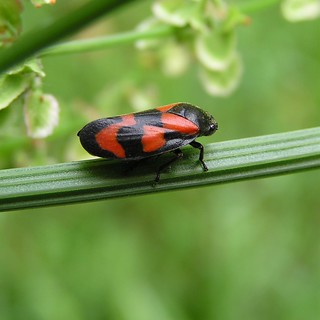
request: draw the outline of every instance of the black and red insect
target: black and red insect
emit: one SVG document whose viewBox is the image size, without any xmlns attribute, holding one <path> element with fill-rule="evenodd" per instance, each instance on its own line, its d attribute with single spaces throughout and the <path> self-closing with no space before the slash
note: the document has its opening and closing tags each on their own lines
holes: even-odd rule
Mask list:
<svg viewBox="0 0 320 320">
<path fill-rule="evenodd" d="M 214 118 L 207 112 L 197 107 L 187 103 L 175 103 L 153 109 L 140 112 L 107 118 L 98 119 L 84 126 L 78 133 L 83 148 L 91 154 L 99 157 L 115 159 L 130 160 L 139 160 L 169 152 L 173 152 L 176 156 L 158 168 L 155 180 L 157 183 L 160 178 L 160 173 L 167 167 L 175 161 L 182 158 L 183 154 L 180 148 L 188 144 L 200 150 L 199 159 L 204 170 L 207 171 L 208 169 L 203 159 L 204 153 L 203 145 L 194 140 L 199 137 L 211 135 L 218 129 L 218 125 Z"/>
</svg>

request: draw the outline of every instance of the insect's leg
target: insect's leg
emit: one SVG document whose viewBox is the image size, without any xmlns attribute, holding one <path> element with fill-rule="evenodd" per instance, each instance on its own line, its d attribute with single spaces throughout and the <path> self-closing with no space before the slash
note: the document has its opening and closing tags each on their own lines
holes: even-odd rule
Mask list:
<svg viewBox="0 0 320 320">
<path fill-rule="evenodd" d="M 183 156 L 183 154 L 181 150 L 179 149 L 173 150 L 174 154 L 175 152 L 175 157 L 173 158 L 169 161 L 160 166 L 157 171 L 156 174 L 155 183 L 159 182 L 160 178 L 160 173 L 169 166 L 173 163 L 179 159 L 181 159 Z"/>
<path fill-rule="evenodd" d="M 190 144 L 191 146 L 200 150 L 199 159 L 199 160 L 201 163 L 203 167 L 204 172 L 205 171 L 208 171 L 207 165 L 205 163 L 203 159 L 204 157 L 204 148 L 202 144 L 196 141 L 192 141 Z"/>
<path fill-rule="evenodd" d="M 125 174 L 127 174 L 131 171 L 132 171 L 137 168 L 136 167 L 140 166 L 145 163 L 145 162 L 150 161 L 151 157 L 147 157 L 149 158 L 144 158 L 136 160 L 127 161 L 125 170 L 124 171 Z M 158 158 L 161 155 L 157 155 Z"/>
</svg>

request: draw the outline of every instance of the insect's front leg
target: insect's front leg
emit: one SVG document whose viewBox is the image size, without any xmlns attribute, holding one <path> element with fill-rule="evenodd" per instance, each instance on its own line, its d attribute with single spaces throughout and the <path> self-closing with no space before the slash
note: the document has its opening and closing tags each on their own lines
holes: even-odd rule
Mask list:
<svg viewBox="0 0 320 320">
<path fill-rule="evenodd" d="M 192 141 L 190 144 L 191 146 L 200 150 L 199 159 L 199 160 L 201 163 L 203 167 L 204 172 L 205 171 L 208 171 L 208 168 L 203 159 L 204 157 L 204 148 L 202 144 L 196 141 Z"/>
<path fill-rule="evenodd" d="M 156 173 L 155 183 L 159 182 L 160 178 L 160 176 L 161 172 L 171 165 L 171 164 L 180 159 L 183 157 L 183 153 L 180 149 L 176 149 L 172 151 L 175 155 L 176 156 L 169 161 L 165 163 L 159 167 Z"/>
</svg>

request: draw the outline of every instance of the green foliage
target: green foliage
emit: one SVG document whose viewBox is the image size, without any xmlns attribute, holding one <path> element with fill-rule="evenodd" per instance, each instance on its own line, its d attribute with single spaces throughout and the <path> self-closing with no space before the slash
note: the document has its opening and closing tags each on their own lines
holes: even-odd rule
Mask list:
<svg viewBox="0 0 320 320">
<path fill-rule="evenodd" d="M 45 4 L 54 4 L 55 2 L 55 0 L 31 0 L 32 4 L 36 7 L 40 7 Z"/>
<path fill-rule="evenodd" d="M 58 103 L 55 98 L 51 95 L 47 94 L 43 94 L 40 88 L 33 88 L 33 90 L 26 94 L 25 99 L 24 109 L 25 121 L 27 129 L 28 135 L 33 138 L 44 138 L 51 134 L 54 128 L 58 123 L 59 108 Z M 38 85 L 36 84 L 34 87 Z"/>
<path fill-rule="evenodd" d="M 153 11 L 156 21 L 169 25 L 171 25 L 188 34 L 189 41 L 195 48 L 194 52 L 200 66 L 202 74 L 200 78 L 207 93 L 218 96 L 225 96 L 231 94 L 237 87 L 241 77 L 242 62 L 237 53 L 236 46 L 236 38 L 235 31 L 237 26 L 246 22 L 247 18 L 238 10 L 234 7 L 230 6 L 223 2 L 213 1 L 182 1 L 178 0 L 172 1 L 155 1 L 153 7 Z M 179 55 L 175 55 L 173 50 L 171 50 L 171 59 L 179 61 Z M 153 29 L 155 25 L 149 24 L 149 28 Z"/>
<path fill-rule="evenodd" d="M 190 43 L 195 47 L 195 54 L 200 65 L 200 78 L 206 91 L 210 94 L 220 96 L 230 95 L 238 86 L 242 75 L 242 59 L 237 49 L 235 32 L 238 25 L 248 23 L 248 17 L 243 13 L 259 8 L 259 4 L 240 4 L 239 8 L 229 5 L 223 1 L 213 1 L 200 0 L 196 1 L 184 0 L 177 0 L 171 1 L 159 0 L 154 2 L 152 9 L 155 17 L 141 24 L 143 32 L 130 33 L 110 38 L 102 38 L 59 45 L 42 52 L 42 56 L 60 53 L 72 53 L 103 48 L 138 39 L 137 45 L 144 48 L 146 39 L 156 48 L 162 47 L 163 70 L 169 75 L 176 75 L 185 71 L 189 59 L 181 59 L 184 53 L 176 48 L 180 43 L 173 45 L 172 40 L 165 45 L 155 42 L 155 38 L 169 35 L 174 36 L 181 42 Z M 50 135 L 58 121 L 56 116 L 51 118 L 51 114 L 58 114 L 58 102 L 53 96 L 40 93 L 39 79 L 35 87 L 33 79 L 39 76 L 39 72 L 35 69 L 33 78 L 32 73 L 27 77 L 16 76 L 16 71 L 12 70 L 0 80 L 0 84 L 4 92 L 0 98 L 0 109 L 8 106 L 18 97 L 27 91 L 31 91 L 28 96 L 41 95 L 43 100 L 51 101 L 48 105 L 50 112 L 45 108 L 33 106 L 34 111 L 26 114 L 27 133 L 34 138 L 41 138 Z M 73 29 L 81 26 L 97 15 L 104 4 L 92 3 L 69 15 L 72 19 L 65 16 L 51 26 L 26 37 L 12 50 L 6 50 L 0 59 L 0 70 L 6 68 L 17 63 L 23 58 L 33 55 L 50 43 L 68 33 Z M 284 1 L 283 8 L 284 15 L 289 19 L 296 20 L 317 18 L 318 9 L 317 2 L 306 0 L 300 1 Z M 2 21 L 6 16 L 9 24 L 11 20 L 7 17 L 17 15 L 17 11 L 13 12 L 13 8 L 4 3 L 2 11 Z M 33 4 L 39 7 L 43 4 L 48 3 L 54 4 L 55 1 L 41 1 Z M 39 123 L 39 118 L 42 125 L 39 129 L 31 128 L 33 123 Z M 111 8 L 115 5 L 111 2 L 105 6 Z M 30 114 L 34 114 L 34 119 L 29 119 Z M 269 3 L 261 1 L 261 6 Z M 36 86 L 37 93 L 32 92 Z M 25 67 L 19 67 L 20 71 Z M 178 67 L 174 67 L 175 63 Z"/>
<path fill-rule="evenodd" d="M 1 93 L 0 98 L 0 110 L 15 104 L 13 103 L 24 93 L 24 117 L 28 135 L 34 138 L 43 138 L 49 135 L 58 122 L 58 117 L 59 107 L 56 99 L 52 96 L 47 94 L 43 94 L 42 89 L 42 82 L 41 78 L 45 76 L 41 65 L 38 60 L 30 60 L 24 64 L 14 68 L 9 72 L 0 78 Z"/>
<path fill-rule="evenodd" d="M 10 97 L 17 96 L 12 105 L 0 111 L 0 167 L 9 169 L 0 171 L 0 205 L 2 210 L 71 202 L 75 205 L 0 213 L 0 319 L 7 319 L 189 319 L 315 319 L 319 313 L 319 251 L 317 246 L 319 230 L 319 169 L 319 108 L 320 102 L 319 79 L 320 24 L 313 9 L 313 20 L 302 23 L 290 23 L 281 16 L 288 1 L 270 0 L 240 1 L 190 1 L 183 1 L 187 8 L 180 14 L 187 22 L 181 26 L 169 24 L 157 17 L 154 26 L 143 30 L 134 28 L 153 13 L 149 1 L 136 1 L 129 7 L 116 11 L 84 32 L 51 47 L 56 40 L 73 32 L 75 28 L 64 30 L 68 24 L 60 24 L 65 13 L 76 12 L 67 22 L 78 21 L 79 0 L 74 0 L 36 9 L 25 0 L 22 16 L 24 30 L 37 29 L 30 39 L 25 33 L 16 43 L 0 52 L 0 68 L 8 70 L 34 54 L 41 56 L 46 77 L 42 79 L 42 92 L 50 92 L 60 103 L 60 122 L 49 138 L 33 139 L 27 136 L 24 120 L 24 93 L 4 91 Z M 139 110 L 181 100 L 197 104 L 212 113 L 219 122 L 219 131 L 212 137 L 200 140 L 207 146 L 205 156 L 211 171 L 203 174 L 194 149 L 184 148 L 185 158 L 165 172 L 159 185 L 153 189 L 151 185 L 158 161 L 139 166 L 125 177 L 122 170 L 125 164 L 101 160 L 71 161 L 88 158 L 78 142 L 76 133 L 85 123 L 97 118 Z M 240 60 L 243 72 L 231 95 L 223 99 L 207 94 L 200 79 L 203 66 L 194 43 L 209 30 L 221 36 L 231 31 L 236 41 L 230 47 Z M 211 10 L 203 17 L 204 3 L 220 6 L 221 19 L 209 24 Z M 138 51 L 131 45 L 141 39 L 151 44 Z M 130 192 L 141 196 L 102 200 L 106 196 L 128 196 Z M 272 178 L 224 184 L 218 182 L 234 182 L 263 176 Z M 102 5 L 108 1 L 90 1 L 88 5 Z M 306 8 L 307 1 L 301 1 L 295 8 Z M 81 201 L 100 198 L 98 202 L 85 204 Z M 276 177 L 280 173 L 299 172 L 304 172 Z M 179 2 L 156 1 L 163 4 Z M 46 27 L 53 22 L 54 30 Z"/>
<path fill-rule="evenodd" d="M 320 5 L 319 1 L 315 0 L 285 0 L 282 4 L 282 11 L 284 16 L 290 21 L 294 22 L 298 21 L 311 20 L 318 18 L 320 15 Z"/>
<path fill-rule="evenodd" d="M 7 46 L 16 40 L 19 35 L 21 31 L 21 19 L 20 15 L 22 7 L 19 1 L 3 0 L 0 4 L 0 48 Z"/>
</svg>

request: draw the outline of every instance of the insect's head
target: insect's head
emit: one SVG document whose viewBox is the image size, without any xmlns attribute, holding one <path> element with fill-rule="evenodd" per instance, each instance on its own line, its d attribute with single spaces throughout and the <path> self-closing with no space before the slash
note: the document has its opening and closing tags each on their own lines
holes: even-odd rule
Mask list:
<svg viewBox="0 0 320 320">
<path fill-rule="evenodd" d="M 212 115 L 207 112 L 200 109 L 199 109 L 201 113 L 198 114 L 198 123 L 200 131 L 200 136 L 208 136 L 214 134 L 218 128 L 218 124 L 217 122 Z"/>
<path fill-rule="evenodd" d="M 215 120 L 213 116 L 206 112 L 205 111 L 205 116 L 204 116 L 206 124 L 206 125 L 202 127 L 207 129 L 203 132 L 204 137 L 205 136 L 208 136 L 214 134 L 218 129 L 218 124 L 216 120 Z"/>
</svg>

